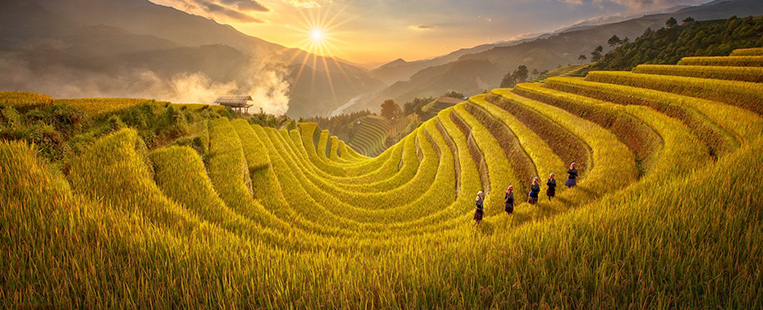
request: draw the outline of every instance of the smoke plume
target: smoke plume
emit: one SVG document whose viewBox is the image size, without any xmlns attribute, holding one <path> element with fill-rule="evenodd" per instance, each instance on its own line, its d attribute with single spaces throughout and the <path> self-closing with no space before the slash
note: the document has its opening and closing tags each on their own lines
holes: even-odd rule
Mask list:
<svg viewBox="0 0 763 310">
<path fill-rule="evenodd" d="M 286 79 L 288 72 L 287 66 L 279 63 L 257 62 L 250 64 L 243 75 L 234 77 L 226 81 L 215 81 L 202 72 L 180 72 L 167 77 L 145 68 L 120 68 L 114 72 L 102 72 L 58 64 L 46 66 L 32 65 L 22 57 L 6 53 L 0 55 L 0 90 L 15 90 L 36 92 L 59 98 L 116 97 L 146 98 L 177 103 L 195 103 L 212 104 L 219 95 L 251 95 L 254 101 L 250 112 L 264 112 L 277 115 L 284 115 L 289 109 L 289 91 L 290 85 Z"/>
</svg>

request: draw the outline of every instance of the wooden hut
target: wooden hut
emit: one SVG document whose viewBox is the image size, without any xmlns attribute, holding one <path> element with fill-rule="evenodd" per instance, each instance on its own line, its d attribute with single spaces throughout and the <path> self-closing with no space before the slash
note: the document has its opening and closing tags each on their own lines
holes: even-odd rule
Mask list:
<svg viewBox="0 0 763 310">
<path fill-rule="evenodd" d="M 251 96 L 247 95 L 227 95 L 218 97 L 215 103 L 221 105 L 231 107 L 235 111 L 240 114 L 248 111 L 248 108 L 253 105 L 248 102 L 253 100 Z"/>
</svg>

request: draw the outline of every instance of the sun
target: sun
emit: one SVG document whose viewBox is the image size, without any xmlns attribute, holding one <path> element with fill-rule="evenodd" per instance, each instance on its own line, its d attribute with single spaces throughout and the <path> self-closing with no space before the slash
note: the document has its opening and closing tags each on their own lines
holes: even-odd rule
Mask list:
<svg viewBox="0 0 763 310">
<path fill-rule="evenodd" d="M 325 35 L 324 30 L 317 28 L 310 30 L 310 39 L 314 42 L 318 43 L 322 41 L 325 37 Z"/>
<path fill-rule="evenodd" d="M 329 6 L 322 8 L 299 10 L 303 20 L 296 20 L 300 25 L 295 28 L 303 38 L 297 45 L 301 50 L 292 55 L 288 62 L 301 62 L 296 74 L 296 81 L 299 81 L 305 69 L 309 66 L 312 77 L 311 88 L 315 81 L 315 74 L 322 71 L 326 76 L 335 101 L 337 98 L 333 84 L 338 72 L 340 77 L 344 78 L 348 83 L 352 81 L 342 67 L 345 66 L 337 60 L 335 53 L 341 51 L 335 44 L 346 44 L 347 42 L 341 40 L 342 32 L 338 29 L 352 19 L 341 19 L 346 6 L 335 12 Z"/>
<path fill-rule="evenodd" d="M 346 43 L 340 39 L 342 32 L 337 30 L 351 19 L 342 19 L 342 14 L 347 7 L 341 8 L 337 11 L 332 10 L 330 5 L 326 7 L 320 7 L 312 9 L 298 10 L 302 18 L 295 21 L 300 25 L 294 29 L 300 31 L 303 39 L 296 45 L 311 54 L 332 57 L 337 50 L 335 44 L 340 43 Z"/>
</svg>

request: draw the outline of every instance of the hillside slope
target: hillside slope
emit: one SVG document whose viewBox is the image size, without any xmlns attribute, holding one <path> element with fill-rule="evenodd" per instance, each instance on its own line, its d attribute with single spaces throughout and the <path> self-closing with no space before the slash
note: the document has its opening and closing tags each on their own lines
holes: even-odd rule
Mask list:
<svg viewBox="0 0 763 310">
<path fill-rule="evenodd" d="M 142 0 L 23 1 L 9 0 L 0 4 L 0 71 L 13 73 L 0 76 L 0 90 L 21 90 L 45 93 L 58 97 L 151 97 L 163 100 L 210 103 L 221 94 L 248 94 L 257 97 L 257 103 L 273 114 L 287 112 L 294 117 L 324 115 L 356 96 L 381 90 L 385 84 L 369 76 L 366 71 L 341 60 L 317 56 L 298 49 L 291 49 L 243 34 L 229 26 L 204 18 Z"/>
<path fill-rule="evenodd" d="M 590 58 L 590 53 L 599 45 L 604 46 L 607 53 L 607 40 L 615 34 L 621 39 L 628 38 L 632 41 L 643 34 L 648 27 L 654 30 L 664 27 L 667 19 L 673 17 L 680 21 L 689 16 L 699 21 L 721 19 L 726 19 L 732 16 L 742 17 L 763 15 L 763 2 L 752 0 L 720 0 L 693 7 L 684 8 L 674 12 L 662 14 L 654 14 L 619 22 L 594 26 L 576 27 L 556 33 L 516 42 L 475 47 L 475 49 L 465 53 L 453 52 L 458 58 L 441 57 L 428 61 L 404 63 L 393 63 L 373 71 L 374 76 L 384 79 L 394 74 L 390 71 L 410 73 L 402 80 L 368 98 L 365 104 L 360 104 L 350 110 L 376 109 L 379 102 L 389 98 L 401 102 L 406 102 L 421 94 L 441 93 L 442 86 L 429 84 L 436 80 L 452 81 L 459 80 L 464 83 L 452 85 L 444 91 L 452 90 L 471 95 L 499 86 L 503 74 L 516 69 L 519 65 L 526 65 L 529 70 L 549 71 L 561 66 L 580 63 L 579 55 L 584 55 Z M 459 69 L 475 62 L 489 62 L 490 69 L 485 71 L 480 78 L 485 82 L 485 86 L 475 87 L 475 77 L 467 73 L 464 77 Z M 729 49 L 717 55 L 728 54 Z"/>
<path fill-rule="evenodd" d="M 1 250 L 0 279 L 3 307 L 133 307 L 412 308 L 735 308 L 756 309 L 763 305 L 762 283 L 763 189 L 754 181 L 763 171 L 760 154 L 763 150 L 763 84 L 735 78 L 712 64 L 722 62 L 733 68 L 761 67 L 736 57 L 687 58 L 655 75 L 650 72 L 590 72 L 586 78 L 551 77 L 543 84 L 519 84 L 513 89 L 496 89 L 446 109 L 377 157 L 362 157 L 313 123 L 302 123 L 292 130 L 263 127 L 209 112 L 198 135 L 204 149 L 144 143 L 148 136 L 135 127 L 110 129 L 70 156 L 49 163 L 23 138 L 4 135 L 0 145 Z M 4 92 L 0 98 L 0 133 L 41 121 L 69 128 L 57 118 L 34 119 L 67 107 L 48 96 Z M 165 120 L 176 117 L 174 105 L 130 101 L 136 110 L 109 118 L 108 124 L 118 124 L 120 116 L 138 122 L 140 110 Z M 526 202 L 530 181 L 537 176 L 543 181 L 556 172 L 559 186 L 553 199 L 541 193 L 537 205 Z M 476 191 L 486 192 L 483 222 L 473 225 Z M 579 175 L 575 188 L 562 187 L 568 165 L 576 161 Z M 504 213 L 504 192 L 513 184 L 515 201 L 512 214 Z M 748 57 L 763 57 L 763 48 L 735 51 Z M 77 101 L 86 111 L 109 106 Z M 119 105 L 126 100 L 114 98 L 110 105 Z M 183 118 L 197 119 L 186 110 Z"/>
</svg>

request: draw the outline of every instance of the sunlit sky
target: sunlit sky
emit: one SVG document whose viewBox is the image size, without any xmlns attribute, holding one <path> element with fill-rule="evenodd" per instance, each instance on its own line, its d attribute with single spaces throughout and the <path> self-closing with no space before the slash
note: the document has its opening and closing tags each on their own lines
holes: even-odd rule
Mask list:
<svg viewBox="0 0 763 310">
<path fill-rule="evenodd" d="M 308 49 L 316 43 L 322 44 L 324 53 L 357 63 L 380 63 L 402 58 L 409 61 L 435 57 L 462 48 L 514 39 L 527 34 L 548 32 L 586 20 L 610 16 L 638 16 L 643 13 L 680 5 L 705 3 L 710 0 L 477 0 L 472 1 L 464 0 L 149 0 L 155 3 L 170 6 L 190 13 L 210 18 L 222 24 L 228 24 L 246 34 L 289 47 Z"/>
</svg>

